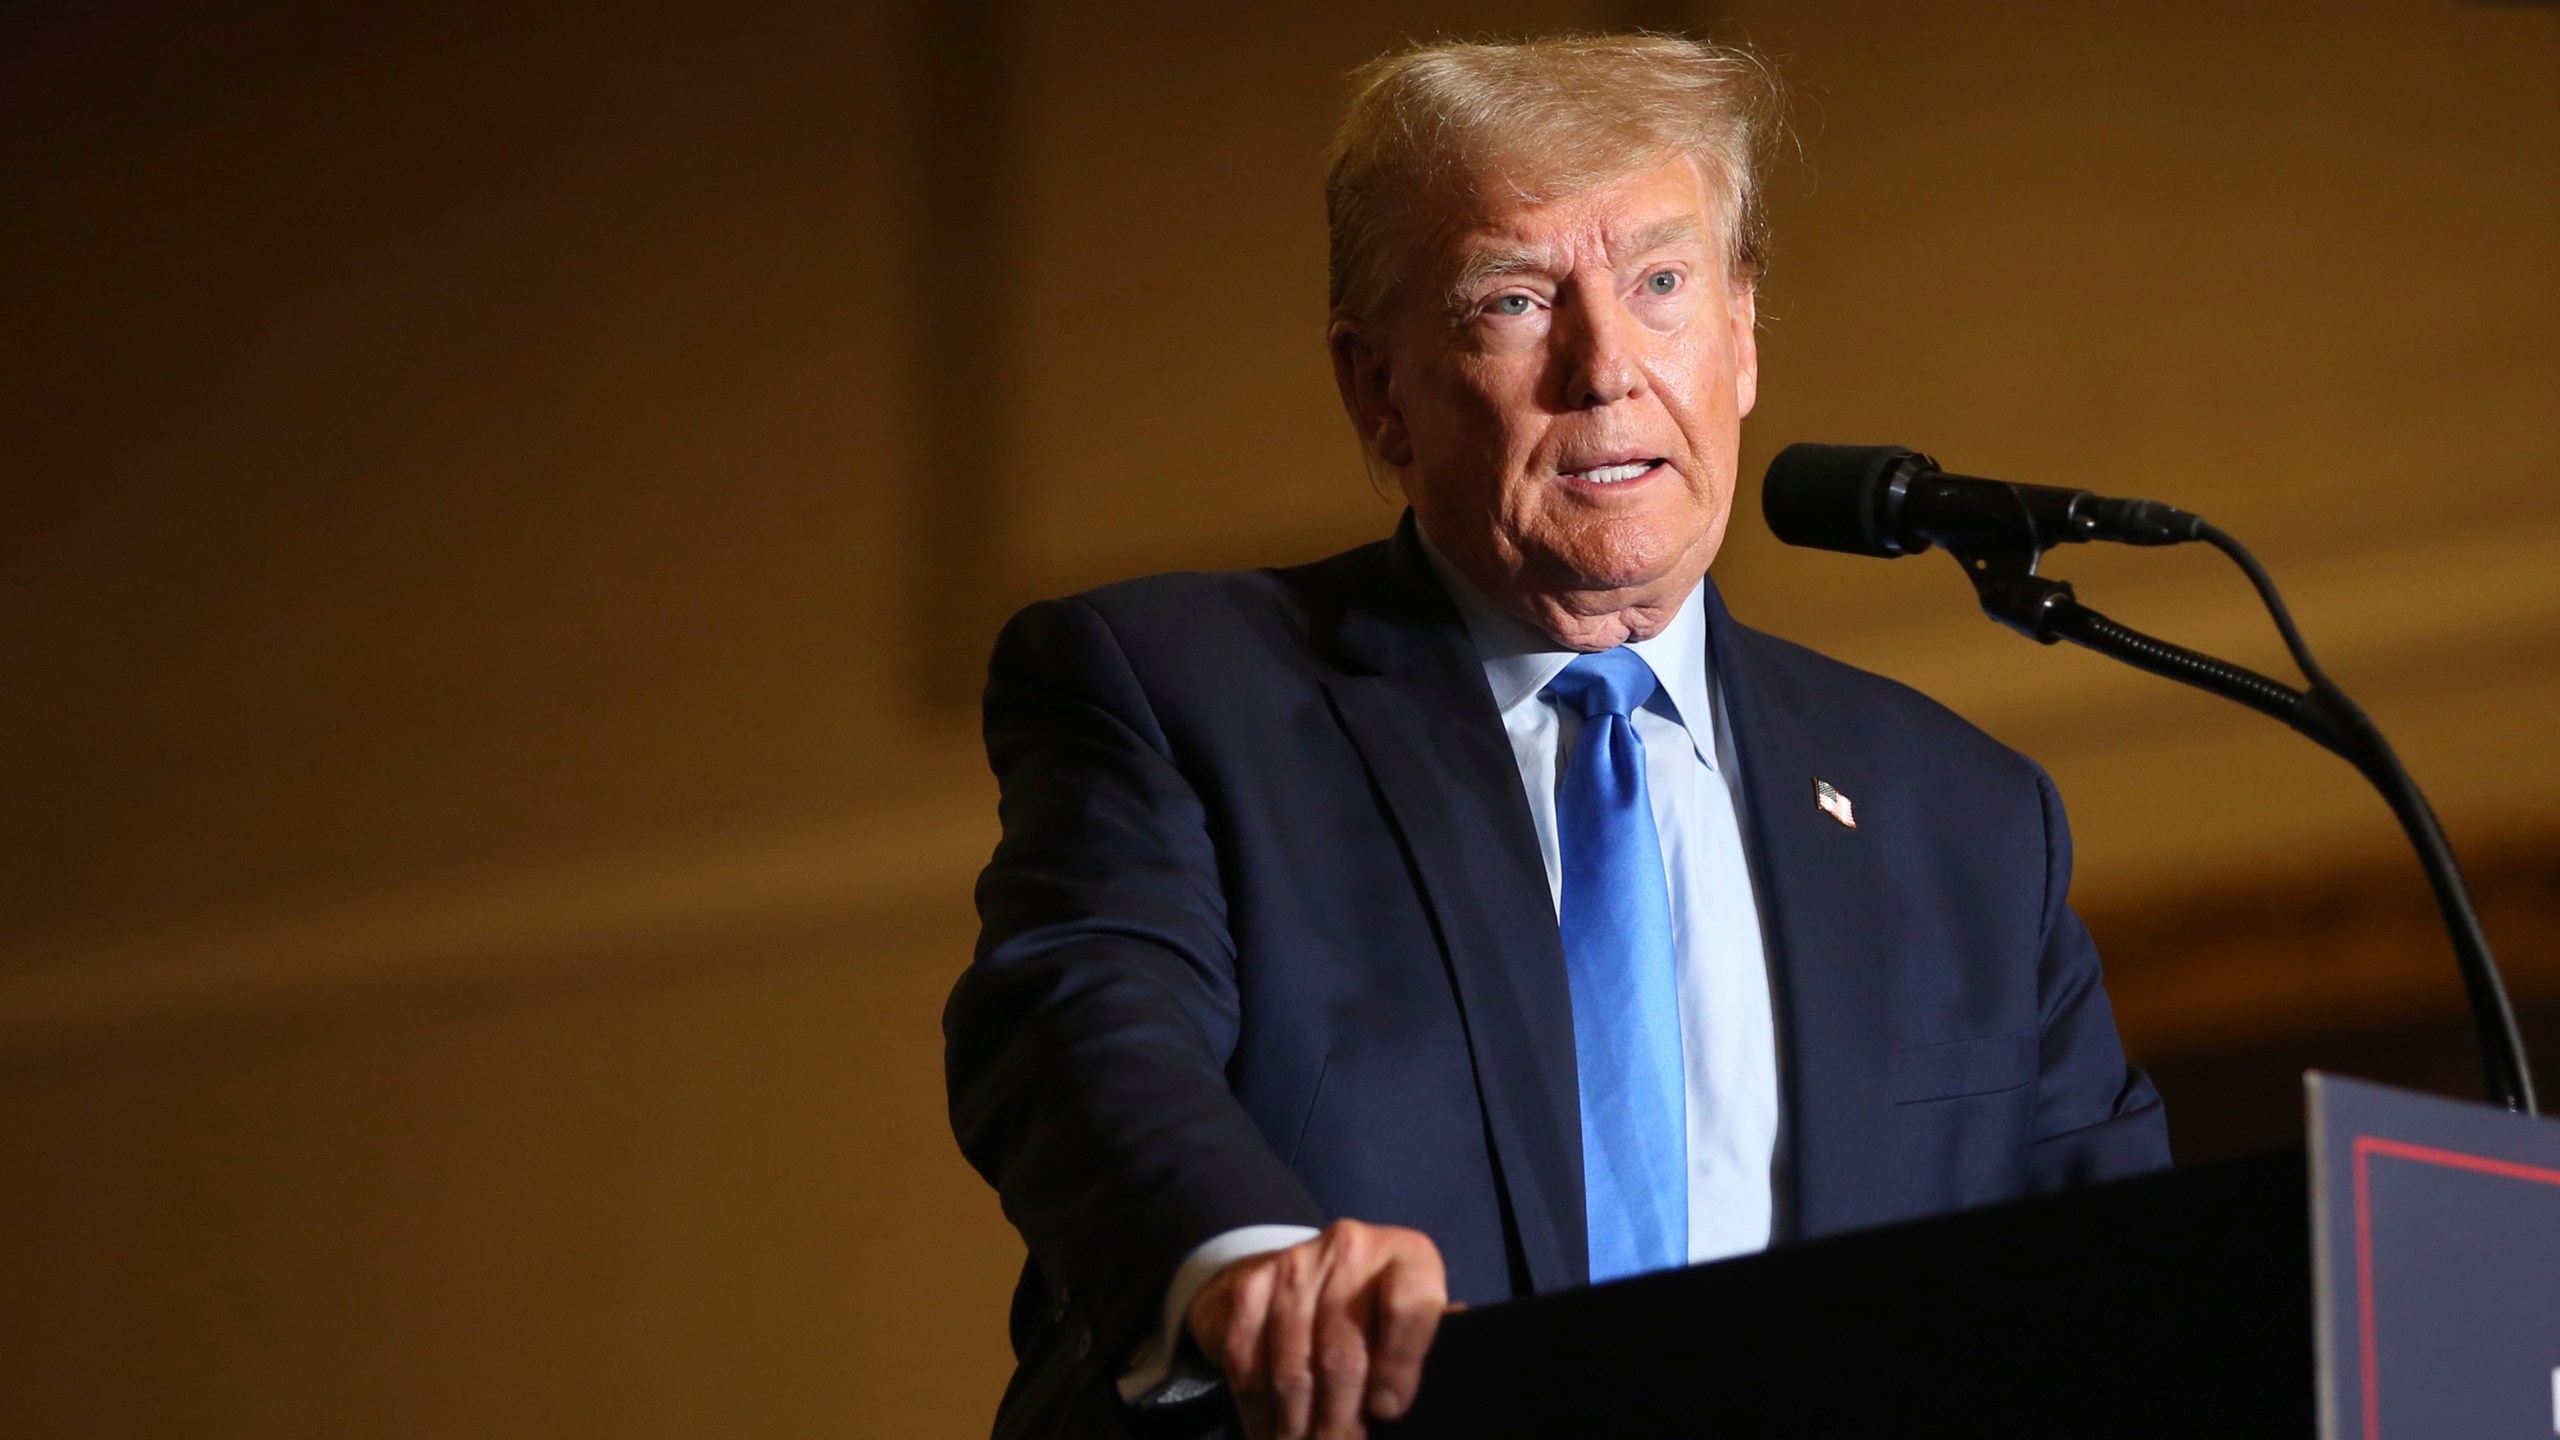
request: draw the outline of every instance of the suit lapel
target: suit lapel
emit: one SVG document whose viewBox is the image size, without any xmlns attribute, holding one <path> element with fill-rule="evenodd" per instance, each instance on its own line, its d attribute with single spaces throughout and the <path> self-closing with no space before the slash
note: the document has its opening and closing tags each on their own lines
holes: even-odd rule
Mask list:
<svg viewBox="0 0 2560 1440">
<path fill-rule="evenodd" d="M 1769 640 L 1734 623 L 1710 579 L 1706 593 L 1710 652 L 1731 711 L 1755 881 L 1760 895 L 1778 1024 L 1783 1120 L 1780 1240 L 1820 1234 L 1852 1224 L 1889 1181 L 1878 1168 L 1890 1151 L 1886 1132 L 1893 980 L 1883 944 L 1883 895 L 1875 857 L 1898 817 L 1860 809 L 1860 829 L 1845 827 L 1816 805 L 1815 779 L 1830 781 L 1852 796 L 1869 793 L 1864 754 L 1837 734 L 1793 677 L 1772 661 Z"/>
<path fill-rule="evenodd" d="M 1541 856 L 1512 753 L 1463 621 L 1428 568 L 1408 513 L 1375 572 L 1342 617 L 1336 643 L 1342 667 L 1325 685 L 1402 840 L 1435 923 L 1458 997 L 1507 1204 L 1533 1288 L 1543 1292 L 1580 1284 L 1587 1276 L 1577 1080 L 1564 961 Z"/>
</svg>

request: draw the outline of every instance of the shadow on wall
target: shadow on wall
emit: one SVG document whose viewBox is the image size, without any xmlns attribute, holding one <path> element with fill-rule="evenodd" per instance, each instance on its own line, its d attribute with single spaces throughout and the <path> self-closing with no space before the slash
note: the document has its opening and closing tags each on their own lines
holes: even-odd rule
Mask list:
<svg viewBox="0 0 2560 1440">
<path fill-rule="evenodd" d="M 2159 906 L 2096 911 L 2087 917 L 2107 962 L 2109 990 L 2130 1052 L 2150 1069 L 2171 1109 L 2175 1153 L 2183 1165 L 2300 1142 L 2303 1133 L 2302 1070 L 2316 1067 L 2472 1100 L 2483 1095 L 2481 1063 L 2453 958 L 2430 891 L 2413 857 L 2328 872 L 2223 884 Z M 2527 832 L 2478 849 L 2464 868 L 2509 986 L 2529 1059 L 2538 1059 L 2546 1095 L 2560 1060 L 2560 838 Z"/>
</svg>

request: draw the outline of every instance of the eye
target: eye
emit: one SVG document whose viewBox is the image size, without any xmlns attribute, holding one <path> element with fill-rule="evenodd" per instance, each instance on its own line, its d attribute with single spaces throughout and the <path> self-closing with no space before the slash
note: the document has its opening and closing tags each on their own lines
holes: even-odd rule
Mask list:
<svg viewBox="0 0 2560 1440">
<path fill-rule="evenodd" d="M 1682 277 L 1675 271 L 1658 271 L 1646 277 L 1643 284 L 1646 293 L 1655 296 L 1668 296 L 1680 288 Z"/>
<path fill-rule="evenodd" d="M 1533 302 L 1529 296 L 1514 293 L 1496 297 L 1487 308 L 1491 313 L 1508 318 L 1517 318 L 1527 315 L 1533 307 Z"/>
</svg>

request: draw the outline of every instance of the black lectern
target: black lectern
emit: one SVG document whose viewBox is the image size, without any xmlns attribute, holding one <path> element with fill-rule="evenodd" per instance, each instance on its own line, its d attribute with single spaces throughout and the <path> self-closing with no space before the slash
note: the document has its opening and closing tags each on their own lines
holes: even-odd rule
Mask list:
<svg viewBox="0 0 2560 1440">
<path fill-rule="evenodd" d="M 2312 1437 L 2317 1430 L 2311 1244 L 2304 1153 L 2294 1150 L 1773 1250 L 1761 1255 L 1449 1316 L 1435 1344 L 1415 1411 L 1373 1434 L 1396 1437 L 1591 1436 L 2193 1436 Z"/>
<path fill-rule="evenodd" d="M 2322 1075 L 2310 1083 L 2311 1158 L 2297 1150 L 1773 1250 L 1761 1255 L 1454 1315 L 1443 1323 L 1414 1413 L 1377 1433 L 1398 1437 L 1611 1436 L 2279 1437 L 2283 1440 L 2469 1440 L 2560 1433 L 2560 1123 Z"/>
</svg>

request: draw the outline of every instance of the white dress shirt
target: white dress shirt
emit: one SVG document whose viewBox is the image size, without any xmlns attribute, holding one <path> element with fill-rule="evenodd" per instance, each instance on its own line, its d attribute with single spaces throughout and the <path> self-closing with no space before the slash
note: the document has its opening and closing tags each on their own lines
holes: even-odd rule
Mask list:
<svg viewBox="0 0 2560 1440">
<path fill-rule="evenodd" d="M 1671 907 L 1686 1094 L 1689 1260 L 1698 1263 L 1764 1249 L 1771 1234 L 1773 1161 L 1779 1114 L 1774 1020 L 1761 919 L 1745 854 L 1732 729 L 1708 660 L 1702 585 L 1692 591 L 1664 631 L 1630 646 L 1654 671 L 1662 689 L 1631 718 L 1645 753 L 1648 794 L 1660 838 Z M 1453 570 L 1426 539 L 1424 549 L 1465 620 L 1517 762 L 1553 899 L 1561 903 L 1557 795 L 1582 717 L 1540 693 L 1577 656 L 1491 602 Z M 1238 1258 L 1299 1243 L 1317 1232 L 1299 1225 L 1260 1225 L 1223 1233 L 1192 1252 L 1174 1276 L 1160 1328 L 1140 1349 L 1119 1387 L 1132 1402 L 1165 1384 L 1181 1390 L 1209 1382 L 1172 1376 L 1172 1363 L 1191 1301 L 1217 1271 Z"/>
</svg>

